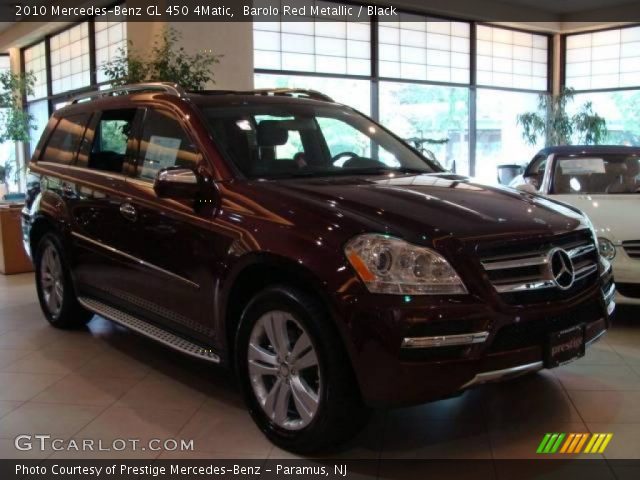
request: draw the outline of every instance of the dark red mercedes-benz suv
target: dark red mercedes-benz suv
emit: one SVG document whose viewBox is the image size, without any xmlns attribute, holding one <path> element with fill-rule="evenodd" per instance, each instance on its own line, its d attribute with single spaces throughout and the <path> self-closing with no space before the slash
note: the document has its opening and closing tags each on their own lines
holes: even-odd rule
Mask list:
<svg viewBox="0 0 640 480">
<path fill-rule="evenodd" d="M 473 386 L 563 364 L 583 355 L 586 347 L 606 331 L 614 308 L 611 268 L 598 254 L 590 221 L 577 209 L 528 193 L 477 184 L 468 178 L 444 172 L 387 130 L 357 112 L 316 92 L 291 90 L 185 92 L 177 86 L 157 83 L 124 87 L 79 97 L 53 115 L 31 160 L 28 197 L 24 212 L 24 242 L 36 265 L 37 290 L 44 314 L 56 328 L 81 325 L 97 314 L 190 355 L 235 369 L 254 420 L 272 441 L 289 450 L 310 451 L 337 444 L 362 426 L 368 406 L 412 404 L 449 396 Z"/>
</svg>

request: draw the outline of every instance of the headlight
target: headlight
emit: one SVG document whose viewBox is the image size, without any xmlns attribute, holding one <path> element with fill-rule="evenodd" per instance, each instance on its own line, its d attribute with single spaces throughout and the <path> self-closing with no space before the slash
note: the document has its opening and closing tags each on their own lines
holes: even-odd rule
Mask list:
<svg viewBox="0 0 640 480">
<path fill-rule="evenodd" d="M 345 247 L 345 255 L 371 293 L 423 295 L 466 294 L 467 290 L 458 275 L 445 259 L 438 253 L 428 248 L 410 244 L 402 240 L 378 234 L 363 234 L 349 241 Z"/>
<path fill-rule="evenodd" d="M 608 260 L 613 260 L 616 254 L 616 250 L 614 245 L 611 241 L 606 238 L 602 237 L 598 237 L 598 246 L 601 256 Z"/>
</svg>

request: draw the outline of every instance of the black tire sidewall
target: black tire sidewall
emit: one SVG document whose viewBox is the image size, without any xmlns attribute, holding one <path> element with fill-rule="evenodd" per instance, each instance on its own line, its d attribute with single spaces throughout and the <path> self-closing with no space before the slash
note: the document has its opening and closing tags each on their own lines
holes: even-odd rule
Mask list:
<svg viewBox="0 0 640 480">
<path fill-rule="evenodd" d="M 331 427 L 330 409 L 340 407 L 332 404 L 334 390 L 337 386 L 333 380 L 337 377 L 335 372 L 336 364 L 329 356 L 327 345 L 329 333 L 321 324 L 329 319 L 322 317 L 321 312 L 307 296 L 289 287 L 271 287 L 258 294 L 245 308 L 237 333 L 235 349 L 236 370 L 249 411 L 259 428 L 277 445 L 290 451 L 306 451 L 315 449 L 315 445 L 322 442 L 321 438 Z M 251 386 L 248 370 L 247 348 L 253 326 L 262 314 L 274 310 L 282 310 L 291 313 L 308 333 L 318 358 L 322 384 L 319 407 L 315 417 L 310 424 L 299 430 L 286 430 L 272 422 L 260 406 Z"/>
<path fill-rule="evenodd" d="M 41 308 L 45 316 L 51 325 L 60 328 L 70 328 L 80 326 L 85 324 L 87 319 L 83 312 L 79 310 L 72 280 L 62 245 L 57 236 L 50 232 L 42 237 L 36 248 L 36 253 L 34 257 L 34 263 L 36 279 L 37 293 Z M 61 310 L 57 318 L 53 317 L 48 308 L 45 301 L 42 287 L 41 276 L 42 259 L 44 251 L 48 246 L 52 246 L 56 251 L 60 259 L 63 278 L 63 297 Z"/>
</svg>

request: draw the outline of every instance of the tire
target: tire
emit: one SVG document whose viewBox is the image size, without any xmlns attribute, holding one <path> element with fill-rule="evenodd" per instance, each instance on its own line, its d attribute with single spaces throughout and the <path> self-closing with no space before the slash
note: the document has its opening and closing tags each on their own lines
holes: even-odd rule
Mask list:
<svg viewBox="0 0 640 480">
<path fill-rule="evenodd" d="M 92 318 L 93 314 L 82 307 L 78 302 L 72 280 L 60 241 L 54 234 L 45 234 L 37 245 L 34 261 L 38 299 L 42 310 L 49 323 L 57 328 L 68 329 L 82 327 Z"/>
<path fill-rule="evenodd" d="M 347 355 L 337 331 L 316 299 L 289 286 L 275 286 L 266 289 L 256 295 L 245 308 L 237 331 L 235 348 L 236 368 L 248 408 L 256 424 L 273 443 L 286 450 L 298 453 L 307 453 L 333 450 L 357 433 L 366 422 L 368 411 L 362 403 L 359 390 Z"/>
</svg>

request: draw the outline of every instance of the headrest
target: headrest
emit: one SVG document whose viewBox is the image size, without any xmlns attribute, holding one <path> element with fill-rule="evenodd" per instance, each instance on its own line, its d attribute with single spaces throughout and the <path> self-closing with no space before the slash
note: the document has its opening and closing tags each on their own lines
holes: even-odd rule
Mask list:
<svg viewBox="0 0 640 480">
<path fill-rule="evenodd" d="M 607 171 L 612 174 L 617 175 L 621 175 L 626 173 L 627 171 L 627 166 L 625 163 L 621 162 L 610 162 L 607 166 Z"/>
<path fill-rule="evenodd" d="M 640 173 L 640 159 L 636 158 L 631 158 L 626 160 L 627 170 L 628 175 L 634 177 Z"/>
<path fill-rule="evenodd" d="M 288 130 L 282 127 L 281 122 L 276 120 L 262 120 L 257 127 L 257 139 L 259 147 L 272 147 L 286 144 L 288 140 Z"/>
</svg>

